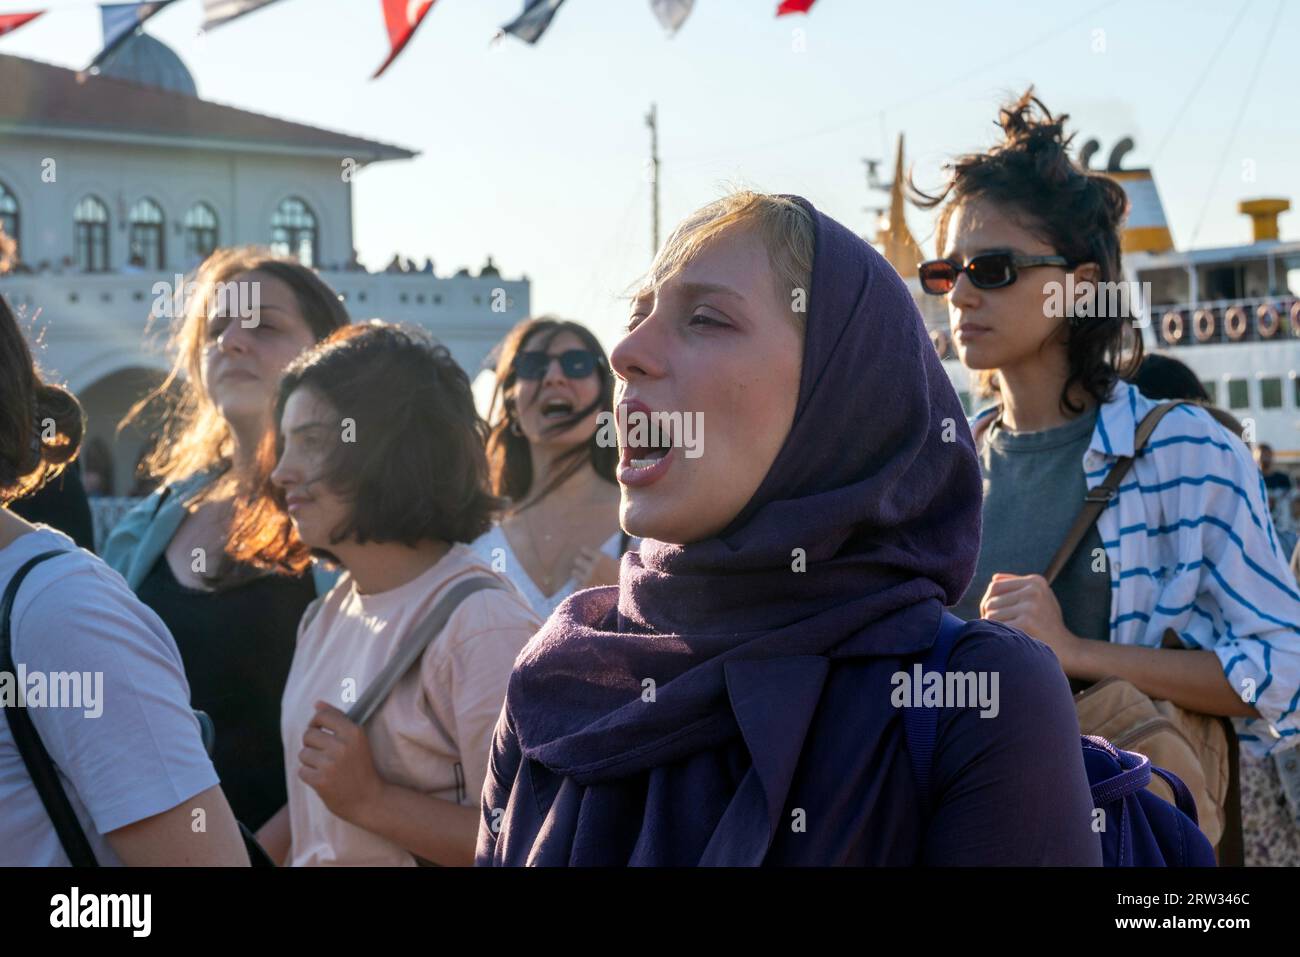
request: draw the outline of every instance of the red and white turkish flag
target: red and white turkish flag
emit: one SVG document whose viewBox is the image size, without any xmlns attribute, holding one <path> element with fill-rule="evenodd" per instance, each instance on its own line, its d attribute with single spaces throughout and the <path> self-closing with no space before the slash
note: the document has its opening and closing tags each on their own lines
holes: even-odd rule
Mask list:
<svg viewBox="0 0 1300 957">
<path fill-rule="evenodd" d="M 380 0 L 391 45 L 391 53 L 372 77 L 377 79 L 399 55 L 433 5 L 436 0 Z"/>
<path fill-rule="evenodd" d="M 807 13 L 817 0 L 782 0 L 778 8 L 776 15 L 777 17 L 794 13 Z"/>
<path fill-rule="evenodd" d="M 44 11 L 37 12 L 0 14 L 0 37 L 16 30 L 22 26 L 40 16 Z"/>
</svg>

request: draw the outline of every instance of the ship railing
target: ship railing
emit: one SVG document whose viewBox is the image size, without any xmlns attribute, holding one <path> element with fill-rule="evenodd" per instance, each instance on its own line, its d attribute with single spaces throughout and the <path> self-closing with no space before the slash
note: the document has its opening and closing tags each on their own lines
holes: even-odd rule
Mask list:
<svg viewBox="0 0 1300 957">
<path fill-rule="evenodd" d="M 1187 347 L 1228 343 L 1257 342 L 1300 337 L 1300 298 L 1289 294 L 1235 299 L 1202 300 L 1191 303 L 1156 304 L 1150 310 L 1156 343 L 1161 348 Z"/>
</svg>

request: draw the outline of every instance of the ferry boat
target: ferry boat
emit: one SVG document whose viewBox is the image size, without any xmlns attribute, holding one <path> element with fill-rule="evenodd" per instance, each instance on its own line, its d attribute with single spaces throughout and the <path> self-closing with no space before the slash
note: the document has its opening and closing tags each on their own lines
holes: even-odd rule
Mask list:
<svg viewBox="0 0 1300 957">
<path fill-rule="evenodd" d="M 1246 438 L 1273 446 L 1278 464 L 1300 466 L 1300 241 L 1279 239 L 1278 217 L 1291 208 L 1288 199 L 1267 197 L 1242 201 L 1237 209 L 1252 220 L 1252 243 L 1232 246 L 1176 250 L 1151 169 L 1122 169 L 1123 156 L 1134 146 L 1126 137 L 1111 152 L 1104 173 L 1123 186 L 1131 204 L 1122 239 L 1125 281 L 1140 292 L 1131 305 L 1147 353 L 1158 352 L 1180 360 L 1194 370 L 1214 404 L 1231 412 L 1247 428 Z M 879 183 L 869 160 L 868 186 L 890 192 L 890 206 L 876 208 L 882 221 L 873 241 L 908 281 L 949 376 L 969 413 L 981 403 L 973 397 L 972 374 L 957 360 L 949 332 L 946 299 L 923 294 L 916 278 L 916 266 L 924 257 L 905 224 L 902 187 L 903 141 L 900 135 L 892 184 Z M 1088 167 L 1098 145 L 1091 140 L 1081 149 L 1080 160 Z"/>
</svg>

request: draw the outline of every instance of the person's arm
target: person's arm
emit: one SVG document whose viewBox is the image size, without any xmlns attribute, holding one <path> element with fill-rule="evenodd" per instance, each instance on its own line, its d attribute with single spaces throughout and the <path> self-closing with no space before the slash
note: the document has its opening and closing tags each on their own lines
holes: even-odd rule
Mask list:
<svg viewBox="0 0 1300 957">
<path fill-rule="evenodd" d="M 458 805 L 449 801 L 422 794 L 411 789 L 384 782 L 377 799 L 361 806 L 360 813 L 354 823 L 399 845 L 414 855 L 444 866 L 473 866 L 478 826 L 478 808 L 472 805 Z"/>
<path fill-rule="evenodd" d="M 416 856 L 447 867 L 472 865 L 478 816 L 475 806 L 462 806 L 385 781 L 376 770 L 366 732 L 342 712 L 323 702 L 316 702 L 317 710 L 304 736 L 298 776 L 315 790 L 330 811 L 346 821 L 386 838 Z"/>
<path fill-rule="evenodd" d="M 1154 699 L 1168 700 L 1186 709 L 1206 714 L 1234 717 L 1260 717 L 1259 711 L 1235 690 L 1226 677 L 1219 657 L 1212 651 L 1170 648 L 1152 648 L 1078 639 L 1070 660 L 1062 663 L 1069 676 L 1095 682 L 1109 676 L 1117 676 L 1128 681 Z"/>
<path fill-rule="evenodd" d="M 240 834 L 201 739 L 179 656 L 161 620 L 127 590 L 121 580 L 96 559 L 77 552 L 48 561 L 33 573 L 28 603 L 14 619 L 14 656 L 32 672 L 82 674 L 81 700 L 73 707 L 31 709 L 32 721 L 45 747 L 86 809 L 97 832 L 130 863 L 248 864 Z"/>
<path fill-rule="evenodd" d="M 1067 681 L 1050 650 L 1017 631 L 978 621 L 953 650 L 948 670 L 978 675 L 991 693 L 992 708 L 970 707 L 941 711 L 932 767 L 933 795 L 937 805 L 927 824 L 920 858 L 928 866 L 1101 866 L 1101 842 L 1093 827 L 1093 803 L 1082 754 L 1077 719 Z"/>
<path fill-rule="evenodd" d="M 1067 676 L 1094 682 L 1113 675 L 1128 681 L 1152 698 L 1168 700 L 1190 710 L 1213 715 L 1260 717 L 1254 706 L 1243 699 L 1226 678 L 1220 659 L 1214 652 L 1124 645 L 1085 639 L 1066 629 L 1058 601 L 1042 575 L 1010 575 L 999 573 L 994 575 L 981 602 L 981 615 L 1018 629 L 1051 647 Z"/>
<path fill-rule="evenodd" d="M 168 810 L 104 834 L 106 840 L 126 866 L 249 866 L 249 860 L 236 820 L 220 787 L 214 786 Z M 195 827 L 200 819 L 204 823 L 201 829 Z"/>
<path fill-rule="evenodd" d="M 272 860 L 281 866 L 287 866 L 291 847 L 291 822 L 289 808 L 287 803 L 269 819 L 257 832 L 255 836 Z"/>
<path fill-rule="evenodd" d="M 537 627 L 536 618 L 518 600 L 483 591 L 465 602 L 468 620 L 490 623 L 488 628 L 460 635 L 451 623 L 452 639 L 440 655 L 427 656 L 423 678 L 427 697 L 434 708 L 444 708 L 443 723 L 453 729 L 463 774 L 468 804 L 459 805 L 388 785 L 379 798 L 371 804 L 371 827 L 414 853 L 438 863 L 474 865 L 480 817 L 479 798 L 483 792 L 497 719 L 501 713 L 514 661 Z M 430 856 L 398 837 L 411 841 L 420 840 L 439 857 Z"/>
</svg>

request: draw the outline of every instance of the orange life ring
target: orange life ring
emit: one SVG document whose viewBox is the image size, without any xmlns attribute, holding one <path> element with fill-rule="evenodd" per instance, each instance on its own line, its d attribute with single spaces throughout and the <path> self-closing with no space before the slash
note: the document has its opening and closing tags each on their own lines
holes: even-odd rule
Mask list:
<svg viewBox="0 0 1300 957">
<path fill-rule="evenodd" d="M 1225 330 L 1229 338 L 1234 341 L 1240 341 L 1246 334 L 1249 327 L 1249 319 L 1245 309 L 1239 306 L 1233 306 L 1226 310 L 1224 317 Z"/>
<path fill-rule="evenodd" d="M 1162 337 L 1166 343 L 1175 345 L 1181 342 L 1185 334 L 1185 321 L 1183 315 L 1177 311 L 1171 310 L 1164 313 L 1161 321 Z"/>
<path fill-rule="evenodd" d="M 941 329 L 935 329 L 930 331 L 930 338 L 935 349 L 940 359 L 943 360 L 949 358 L 951 343 L 950 337 L 946 331 Z"/>
<path fill-rule="evenodd" d="M 1270 339 L 1277 335 L 1280 328 L 1280 316 L 1276 307 L 1268 302 L 1257 307 L 1256 314 L 1256 328 L 1261 339 Z"/>
<path fill-rule="evenodd" d="M 1213 338 L 1216 332 L 1216 317 L 1213 309 L 1200 309 L 1195 312 L 1193 319 L 1193 327 L 1195 336 L 1198 342 L 1206 342 Z"/>
</svg>

